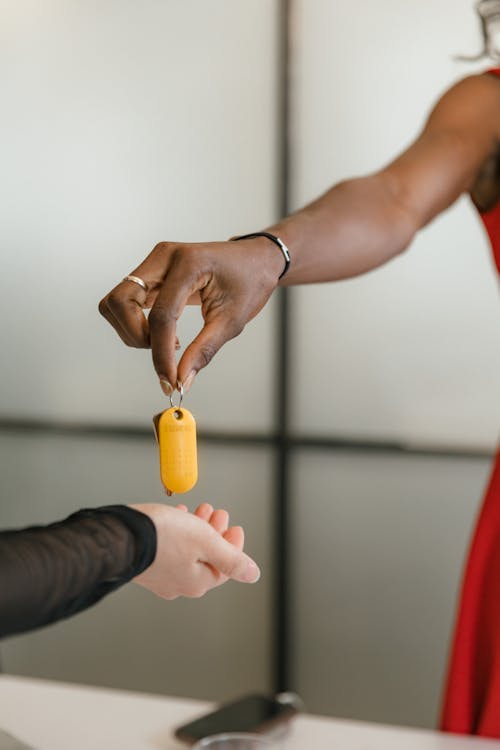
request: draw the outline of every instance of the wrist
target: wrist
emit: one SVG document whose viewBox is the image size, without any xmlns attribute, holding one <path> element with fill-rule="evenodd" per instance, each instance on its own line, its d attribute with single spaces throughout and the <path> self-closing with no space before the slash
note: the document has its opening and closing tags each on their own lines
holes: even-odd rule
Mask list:
<svg viewBox="0 0 500 750">
<path fill-rule="evenodd" d="M 306 249 L 311 243 L 311 232 L 300 216 L 296 215 L 292 215 L 265 230 L 273 234 L 280 238 L 290 250 L 291 262 L 286 274 L 279 281 L 279 286 L 291 286 L 297 284 L 303 283 L 301 277 L 303 270 L 304 259 L 308 256 Z"/>
<path fill-rule="evenodd" d="M 269 271 L 276 285 L 286 273 L 290 265 L 290 257 L 288 249 L 280 237 L 269 232 L 262 231 L 250 234 L 232 237 L 230 241 L 248 243 L 254 258 L 258 256 L 260 264 Z"/>
</svg>

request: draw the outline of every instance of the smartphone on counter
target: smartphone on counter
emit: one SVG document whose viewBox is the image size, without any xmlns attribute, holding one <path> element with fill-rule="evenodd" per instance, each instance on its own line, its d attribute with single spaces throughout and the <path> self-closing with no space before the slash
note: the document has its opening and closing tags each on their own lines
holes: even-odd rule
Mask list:
<svg viewBox="0 0 500 750">
<path fill-rule="evenodd" d="M 175 731 L 175 737 L 187 743 L 192 744 L 206 737 L 222 733 L 231 732 L 265 733 L 275 730 L 280 723 L 287 721 L 298 712 L 297 707 L 290 701 L 271 696 L 255 694 L 222 705 L 217 709 L 200 717 L 191 722 L 179 727 Z"/>
</svg>

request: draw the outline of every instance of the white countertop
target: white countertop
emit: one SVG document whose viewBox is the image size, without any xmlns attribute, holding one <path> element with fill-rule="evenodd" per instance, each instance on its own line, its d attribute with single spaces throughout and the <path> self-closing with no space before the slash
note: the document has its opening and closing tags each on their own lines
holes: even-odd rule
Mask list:
<svg viewBox="0 0 500 750">
<path fill-rule="evenodd" d="M 176 698 L 97 688 L 10 676 L 0 674 L 0 727 L 32 746 L 36 750 L 177 750 L 188 747 L 173 739 L 172 731 L 174 727 L 201 714 L 211 706 L 206 703 Z M 500 747 L 500 741 L 455 736 L 426 731 L 303 715 L 294 719 L 289 736 L 279 744 L 280 750 L 428 750 L 486 750 Z"/>
</svg>

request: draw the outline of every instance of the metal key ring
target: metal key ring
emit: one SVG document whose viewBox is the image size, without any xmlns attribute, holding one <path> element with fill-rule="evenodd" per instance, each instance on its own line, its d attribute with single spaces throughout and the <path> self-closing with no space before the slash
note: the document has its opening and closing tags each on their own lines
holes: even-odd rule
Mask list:
<svg viewBox="0 0 500 750">
<path fill-rule="evenodd" d="M 184 391 L 182 383 L 178 381 L 177 384 L 177 388 L 179 392 L 180 396 L 179 397 L 179 402 L 177 406 L 178 407 L 175 407 L 175 405 L 173 401 L 173 393 L 169 395 L 170 404 L 172 408 L 177 408 L 180 409 L 182 404 L 184 393 Z"/>
</svg>

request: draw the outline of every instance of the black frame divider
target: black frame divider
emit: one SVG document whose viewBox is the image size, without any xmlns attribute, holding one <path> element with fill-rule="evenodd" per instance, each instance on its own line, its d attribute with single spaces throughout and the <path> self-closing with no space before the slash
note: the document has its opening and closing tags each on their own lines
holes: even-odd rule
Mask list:
<svg viewBox="0 0 500 750">
<path fill-rule="evenodd" d="M 276 439 L 274 477 L 275 481 L 274 502 L 274 540 L 275 546 L 274 575 L 274 596 L 270 606 L 273 615 L 273 687 L 276 692 L 292 690 L 291 596 L 290 579 L 290 510 L 289 493 L 290 471 L 289 415 L 290 393 L 290 290 L 284 287 L 279 290 L 276 332 L 277 339 L 275 369 Z M 286 216 L 290 211 L 291 139 L 291 77 L 290 73 L 291 51 L 291 0 L 280 0 L 279 39 L 279 92 L 278 137 L 279 179 L 277 198 L 279 217 Z"/>
<path fill-rule="evenodd" d="M 470 459 L 477 458 L 494 458 L 494 451 L 477 447 L 468 448 L 384 441 L 379 439 L 372 440 L 330 435 L 290 435 L 285 439 L 289 450 L 322 450 L 353 451 L 366 453 L 401 454 L 412 456 L 426 456 Z M 44 419 L 9 418 L 0 416 L 0 433 L 39 433 L 108 439 L 145 439 L 154 442 L 153 428 L 149 426 L 72 422 Z M 239 446 L 265 446 L 272 448 L 278 445 L 280 437 L 274 434 L 258 433 L 214 431 L 202 429 L 198 431 L 198 439 L 208 444 Z"/>
</svg>

